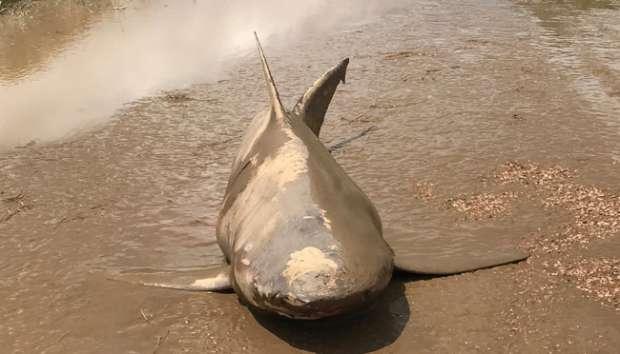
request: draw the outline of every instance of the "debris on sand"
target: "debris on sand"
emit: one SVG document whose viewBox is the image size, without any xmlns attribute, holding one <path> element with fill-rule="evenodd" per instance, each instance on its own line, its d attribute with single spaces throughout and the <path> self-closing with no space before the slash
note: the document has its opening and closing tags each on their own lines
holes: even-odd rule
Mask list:
<svg viewBox="0 0 620 354">
<path fill-rule="evenodd" d="M 593 259 L 583 259 L 576 263 L 571 265 L 565 265 L 559 260 L 553 264 L 553 271 L 549 274 L 564 278 L 572 283 L 575 283 L 577 288 L 587 293 L 611 304 L 620 310 L 620 259 L 598 258 Z"/>
<path fill-rule="evenodd" d="M 605 192 L 596 187 L 579 185 L 572 183 L 562 183 L 550 188 L 550 195 L 543 199 L 543 204 L 547 207 L 558 207 L 570 211 L 574 218 L 577 229 L 586 229 L 595 236 L 599 238 L 603 238 L 620 230 L 620 196 Z"/>
<path fill-rule="evenodd" d="M 4 0 L 0 1 L 0 14 L 9 6 L 13 4 L 14 3 L 18 2 L 20 0 Z"/>
<path fill-rule="evenodd" d="M 468 218 L 476 220 L 494 218 L 506 215 L 509 213 L 509 209 L 508 205 L 511 200 L 516 199 L 518 195 L 513 192 L 503 192 L 505 193 L 498 194 L 484 193 L 454 198 L 447 201 L 449 207 L 466 214 Z"/>
<path fill-rule="evenodd" d="M 498 167 L 490 177 L 485 177 L 480 180 L 488 187 L 489 182 L 500 188 L 503 192 L 488 191 L 460 195 L 444 200 L 446 208 L 462 213 L 468 221 L 483 221 L 510 215 L 516 202 L 523 201 L 548 211 L 549 215 L 560 216 L 563 221 L 552 228 L 543 228 L 531 234 L 524 245 L 528 248 L 531 254 L 528 270 L 544 277 L 550 283 L 543 286 L 545 299 L 556 296 L 560 290 L 554 284 L 562 283 L 568 284 L 581 291 L 588 297 L 605 305 L 620 310 L 620 259 L 606 255 L 596 256 L 591 254 L 601 240 L 608 243 L 610 239 L 620 237 L 620 193 L 581 183 L 577 179 L 577 172 L 561 166 L 543 166 L 536 163 L 510 161 Z M 435 184 L 425 181 L 414 181 L 413 185 L 416 198 L 425 202 L 435 202 L 440 192 Z M 532 275 L 530 274 L 520 281 L 528 282 Z"/>
<path fill-rule="evenodd" d="M 559 166 L 544 168 L 532 163 L 523 164 L 515 162 L 510 162 L 503 165 L 495 175 L 496 179 L 503 184 L 518 182 L 525 185 L 534 187 L 534 192 L 541 200 L 542 205 L 546 208 L 554 208 L 569 212 L 575 222 L 563 232 L 556 235 L 555 240 L 560 239 L 565 244 L 569 241 L 573 243 L 586 244 L 591 239 L 604 239 L 620 231 L 620 196 L 610 192 L 606 192 L 597 187 L 582 185 L 570 180 L 576 176 L 575 172 Z"/>
<path fill-rule="evenodd" d="M 544 208 L 568 213 L 569 223 L 562 226 L 559 231 L 541 233 L 530 246 L 531 252 L 539 258 L 544 272 L 552 277 L 559 277 L 573 284 L 579 289 L 589 295 L 610 304 L 620 311 L 620 260 L 615 258 L 611 259 L 604 257 L 584 259 L 581 250 L 589 248 L 591 243 L 598 240 L 605 240 L 620 235 L 620 195 L 594 186 L 583 185 L 575 181 L 576 173 L 560 166 L 543 168 L 533 163 L 520 163 L 512 161 L 502 165 L 495 175 L 496 181 L 501 184 L 517 183 L 526 186 L 526 195 L 533 200 L 538 200 Z"/>
<path fill-rule="evenodd" d="M 192 99 L 187 93 L 179 92 L 169 92 L 164 95 L 164 99 L 167 101 L 172 102 L 184 102 L 192 100 Z"/>
<path fill-rule="evenodd" d="M 414 184 L 415 192 L 415 196 L 419 199 L 425 201 L 430 201 L 434 196 L 434 192 L 435 186 L 433 183 L 429 182 L 418 182 Z"/>
<path fill-rule="evenodd" d="M 545 185 L 551 182 L 556 182 L 560 180 L 565 180 L 575 176 L 568 169 L 558 166 L 547 168 L 542 168 L 536 164 L 530 163 L 523 164 L 515 161 L 510 161 L 500 167 L 499 171 L 496 172 L 495 177 L 500 183 L 505 184 L 515 182 L 519 182 L 528 185 Z"/>
<path fill-rule="evenodd" d="M 0 224 L 6 223 L 15 216 L 23 211 L 28 210 L 32 208 L 32 206 L 24 203 L 25 194 L 20 191 L 20 192 L 12 196 L 0 199 L 3 205 L 7 207 L 5 212 L 0 212 Z"/>
</svg>

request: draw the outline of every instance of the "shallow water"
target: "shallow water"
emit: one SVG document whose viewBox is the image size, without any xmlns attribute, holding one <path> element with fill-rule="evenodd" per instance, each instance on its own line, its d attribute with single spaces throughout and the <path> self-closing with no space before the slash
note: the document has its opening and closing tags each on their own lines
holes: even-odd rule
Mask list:
<svg viewBox="0 0 620 354">
<path fill-rule="evenodd" d="M 620 130 L 620 23 L 619 17 L 620 4 L 616 1 L 578 1 L 573 3 L 569 2 L 547 2 L 525 5 L 526 10 L 536 17 L 536 22 L 543 28 L 539 46 L 549 53 L 548 61 L 563 69 L 563 74 L 572 81 L 573 87 L 590 103 L 589 112 L 607 124 L 611 129 L 600 132 L 610 131 L 617 135 Z M 614 157 L 617 161 L 620 157 L 620 146 L 616 145 Z"/>
<path fill-rule="evenodd" d="M 138 268 L 179 269 L 219 263 L 222 257 L 213 237 L 217 213 L 239 139 L 251 117 L 265 106 L 266 93 L 250 30 L 257 27 L 265 39 L 265 48 L 284 100 L 290 105 L 318 76 L 345 56 L 351 57 L 347 83 L 339 88 L 329 112 L 322 139 L 331 145 L 374 126 L 374 130 L 333 153 L 337 159 L 377 205 L 386 229 L 412 230 L 454 258 L 461 256 L 453 235 L 475 235 L 480 242 L 513 243 L 537 231 L 560 227 L 567 216 L 543 208 L 537 199 L 512 197 L 524 194 L 523 188 L 494 183 L 494 172 L 509 160 L 532 161 L 579 170 L 580 181 L 618 192 L 620 73 L 620 12 L 617 2 L 454 2 L 410 0 L 349 11 L 350 2 L 332 11 L 324 23 L 319 2 L 277 11 L 292 14 L 282 22 L 270 21 L 271 6 L 246 9 L 238 3 L 214 8 L 218 16 L 203 13 L 212 2 L 176 2 L 165 7 L 157 2 L 135 3 L 121 11 L 108 8 L 87 16 L 76 10 L 76 21 L 41 49 L 40 36 L 23 37 L 23 61 L 0 53 L 0 138 L 5 146 L 35 142 L 0 154 L 0 196 L 11 217 L 0 222 L 0 297 L 6 299 L 0 311 L 0 341 L 15 352 L 142 352 L 155 350 L 213 352 L 285 352 L 294 349 L 318 352 L 408 351 L 413 347 L 432 352 L 469 348 L 452 337 L 487 346 L 493 351 L 504 349 L 506 325 L 493 325 L 492 314 L 509 308 L 514 276 L 509 266 L 483 274 L 487 287 L 475 288 L 475 275 L 409 283 L 395 280 L 378 306 L 362 320 L 321 328 L 255 317 L 236 302 L 234 295 L 182 293 L 149 289 L 105 280 L 105 272 Z M 596 324 L 578 332 L 584 345 L 603 332 L 602 349 L 614 348 L 614 335 L 620 332 L 616 313 L 576 295 L 579 307 L 567 303 L 559 307 L 568 316 L 596 318 Z M 462 315 L 448 304 L 434 302 L 452 292 L 472 291 L 480 301 Z M 460 210 L 458 200 L 484 194 L 499 206 L 477 214 Z M 398 250 L 415 254 L 415 244 L 401 238 Z M 553 321 L 536 321 L 547 334 L 556 329 L 543 327 Z M 528 350 L 527 343 L 515 342 L 514 351 Z M 46 15 L 41 18 L 53 28 L 57 23 Z M 485 308 L 496 301 L 507 308 Z M 19 201 L 6 201 L 22 191 Z M 217 22 L 205 24 L 203 15 Z M 218 21 L 233 21 L 228 28 Z"/>
<path fill-rule="evenodd" d="M 298 5 L 276 0 L 251 5 L 241 0 L 223 3 L 216 1 L 179 1 L 170 3 L 159 1 L 106 1 L 98 5 L 82 5 L 72 0 L 59 5 L 47 4 L 36 7 L 24 15 L 0 18 L 0 29 L 3 34 L 0 49 L 5 54 L 0 59 L 0 104 L 4 108 L 0 120 L 0 146 L 6 147 L 35 141 L 51 141 L 107 120 L 124 104 L 170 89 L 184 88 L 196 83 L 211 82 L 223 78 L 222 71 L 231 68 L 231 63 L 254 47 L 252 31 L 258 31 L 268 44 L 274 34 L 281 43 L 294 41 L 301 28 L 321 33 L 343 20 L 350 22 L 363 20 L 375 10 L 377 2 L 369 2 L 363 6 L 353 6 L 351 1 L 343 2 L 337 10 L 326 13 L 320 23 L 309 22 L 328 7 L 325 0 L 308 1 Z"/>
</svg>

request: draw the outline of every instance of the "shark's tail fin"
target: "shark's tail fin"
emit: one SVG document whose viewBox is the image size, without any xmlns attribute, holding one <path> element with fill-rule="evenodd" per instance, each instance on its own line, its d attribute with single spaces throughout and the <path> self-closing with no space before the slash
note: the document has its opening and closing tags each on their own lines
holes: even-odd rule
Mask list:
<svg viewBox="0 0 620 354">
<path fill-rule="evenodd" d="M 274 80 L 270 70 L 257 34 L 258 33 L 254 32 L 260 57 L 262 62 L 265 79 L 267 84 L 267 88 L 270 96 L 270 104 L 273 111 L 277 117 L 284 117 L 284 109 L 280 100 L 279 94 Z"/>
</svg>

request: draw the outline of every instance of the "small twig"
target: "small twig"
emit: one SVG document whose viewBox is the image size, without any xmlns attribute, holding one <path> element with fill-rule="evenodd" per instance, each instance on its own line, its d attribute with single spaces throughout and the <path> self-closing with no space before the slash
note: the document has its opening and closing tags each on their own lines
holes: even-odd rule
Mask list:
<svg viewBox="0 0 620 354">
<path fill-rule="evenodd" d="M 332 153 L 337 150 L 342 148 L 348 144 L 349 143 L 362 137 L 366 135 L 370 132 L 377 129 L 377 127 L 375 126 L 371 126 L 355 136 L 351 137 L 331 146 L 332 147 L 328 147 L 329 152 Z"/>
<path fill-rule="evenodd" d="M 219 99 L 211 98 L 202 99 L 196 98 L 191 98 L 192 100 L 197 101 L 205 102 L 210 103 L 219 103 L 220 101 Z"/>
<path fill-rule="evenodd" d="M 17 208 L 19 209 L 12 210 L 14 211 L 9 210 L 8 213 L 1 217 L 0 218 L 0 224 L 7 222 L 14 216 L 21 212 L 21 209 Z"/>
<path fill-rule="evenodd" d="M 233 137 L 225 139 L 221 141 L 212 142 L 210 143 L 206 143 L 206 145 L 211 147 L 216 146 L 222 145 L 236 140 L 240 138 L 240 136 L 233 136 Z"/>
<path fill-rule="evenodd" d="M 87 217 L 80 213 L 76 214 L 78 215 L 72 216 L 66 216 L 60 219 L 56 224 L 54 228 L 58 228 L 62 224 L 78 220 L 83 220 Z"/>
<path fill-rule="evenodd" d="M 345 117 L 341 117 L 340 119 L 345 121 L 349 123 L 358 122 L 369 122 L 369 120 L 366 114 L 364 113 L 360 113 L 362 114 L 358 114 L 355 118 L 351 119 L 349 119 Z"/>
<path fill-rule="evenodd" d="M 58 343 L 62 341 L 65 338 L 72 332 L 70 331 L 65 332 L 63 335 L 61 335 L 57 341 Z"/>
<path fill-rule="evenodd" d="M 164 99 L 174 102 L 182 102 L 192 100 L 192 99 L 188 94 L 184 93 L 177 92 L 175 93 L 171 93 L 165 94 Z"/>
<path fill-rule="evenodd" d="M 1 200 L 4 202 L 16 202 L 24 198 L 25 197 L 24 193 L 20 191 L 17 195 L 10 197 L 8 197 Z"/>
<path fill-rule="evenodd" d="M 144 309 L 140 309 L 140 313 L 143 319 L 147 322 L 149 322 L 150 318 L 148 316 L 144 311 Z"/>
<path fill-rule="evenodd" d="M 161 345 L 165 342 L 169 335 L 170 331 L 168 329 L 165 335 L 166 336 L 157 336 L 157 341 L 156 346 L 153 352 L 153 354 L 155 354 L 159 349 Z"/>
</svg>

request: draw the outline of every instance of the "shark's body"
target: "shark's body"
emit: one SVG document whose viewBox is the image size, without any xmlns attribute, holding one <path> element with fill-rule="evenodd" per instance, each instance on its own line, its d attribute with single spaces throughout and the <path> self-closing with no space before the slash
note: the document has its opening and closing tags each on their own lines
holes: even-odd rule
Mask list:
<svg viewBox="0 0 620 354">
<path fill-rule="evenodd" d="M 283 108 L 272 76 L 261 48 L 258 44 L 270 98 L 269 109 L 255 117 L 247 131 L 233 165 L 217 226 L 217 239 L 228 263 L 222 267 L 205 272 L 206 278 L 179 278 L 175 281 L 145 282 L 151 285 L 194 290 L 220 290 L 232 287 L 243 302 L 256 309 L 298 319 L 316 319 L 352 311 L 368 303 L 380 293 L 390 281 L 394 266 L 405 271 L 432 274 L 451 274 L 520 260 L 528 256 L 517 250 L 490 252 L 458 264 L 443 261 L 434 263 L 432 257 L 421 259 L 395 254 L 384 238 L 380 216 L 367 196 L 346 173 L 318 138 L 327 108 L 339 83 L 344 81 L 348 58 L 321 77 L 304 95 L 290 113 Z"/>
<path fill-rule="evenodd" d="M 391 278 L 393 263 L 393 253 L 382 237 L 382 227 L 378 213 L 368 198 L 339 165 L 304 120 L 304 100 L 298 106 L 298 114 L 287 113 L 281 106 L 268 69 L 265 69 L 272 97 L 270 109 L 255 117 L 241 145 L 227 189 L 217 229 L 218 242 L 231 265 L 232 283 L 237 294 L 246 302 L 255 307 L 296 318 L 316 318 L 343 312 L 365 303 L 385 288 Z M 327 98 L 323 90 L 316 93 L 328 104 L 338 82 L 343 79 L 348 61 L 344 60 L 328 74 L 334 90 L 329 90 Z M 319 104 L 310 99 L 312 105 Z"/>
</svg>

